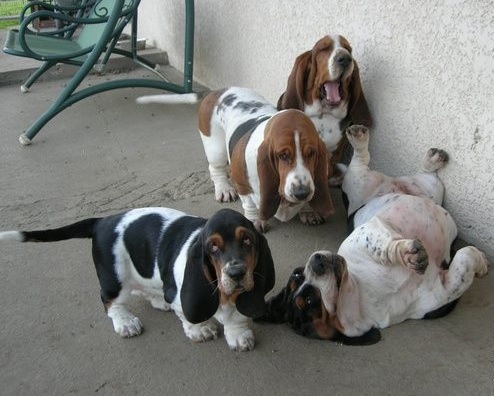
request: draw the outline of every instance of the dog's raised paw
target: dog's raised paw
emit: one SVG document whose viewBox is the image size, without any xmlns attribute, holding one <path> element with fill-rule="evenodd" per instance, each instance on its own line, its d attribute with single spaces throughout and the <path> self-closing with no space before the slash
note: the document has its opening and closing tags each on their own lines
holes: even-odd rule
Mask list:
<svg viewBox="0 0 494 396">
<path fill-rule="evenodd" d="M 449 156 L 446 151 L 440 149 L 434 148 L 430 148 L 426 154 L 424 161 L 424 169 L 427 171 L 432 172 L 445 167 L 449 160 Z"/>
<path fill-rule="evenodd" d="M 351 145 L 355 148 L 363 148 L 367 147 L 369 139 L 369 129 L 362 125 L 352 125 L 346 129 L 346 135 Z"/>
<path fill-rule="evenodd" d="M 427 253 L 423 245 L 419 239 L 415 239 L 413 240 L 404 240 L 403 258 L 406 266 L 419 274 L 423 274 L 425 271 L 429 263 Z"/>
</svg>

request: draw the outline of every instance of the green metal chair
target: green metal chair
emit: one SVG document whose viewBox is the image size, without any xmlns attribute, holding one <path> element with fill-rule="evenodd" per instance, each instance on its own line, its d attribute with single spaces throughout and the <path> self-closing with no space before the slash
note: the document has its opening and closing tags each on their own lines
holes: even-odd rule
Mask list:
<svg viewBox="0 0 494 396">
<path fill-rule="evenodd" d="M 12 29 L 8 32 L 3 51 L 8 54 L 36 59 L 44 63 L 26 81 L 21 87 L 21 91 L 26 92 L 41 75 L 57 64 L 62 63 L 79 66 L 77 71 L 45 113 L 40 116 L 19 138 L 21 145 L 29 145 L 41 128 L 60 112 L 77 102 L 92 95 L 118 88 L 141 87 L 154 88 L 179 93 L 192 93 L 194 22 L 194 0 L 185 0 L 185 19 L 184 78 L 181 85 L 169 81 L 156 70 L 156 66 L 137 54 L 137 13 L 140 0 L 80 0 L 72 2 L 77 5 L 62 6 L 41 1 L 34 1 L 27 4 L 21 16 L 22 20 L 19 29 Z M 145 78 L 119 79 L 105 82 L 75 91 L 92 69 L 102 72 L 111 54 L 118 54 L 130 58 L 137 64 L 151 71 L 160 78 L 155 79 Z M 57 21 L 57 29 L 47 32 L 36 32 L 29 27 L 38 18 L 50 18 Z M 115 47 L 124 28 L 129 22 L 131 23 L 130 50 Z M 36 5 L 39 10 L 26 15 L 25 11 Z"/>
</svg>

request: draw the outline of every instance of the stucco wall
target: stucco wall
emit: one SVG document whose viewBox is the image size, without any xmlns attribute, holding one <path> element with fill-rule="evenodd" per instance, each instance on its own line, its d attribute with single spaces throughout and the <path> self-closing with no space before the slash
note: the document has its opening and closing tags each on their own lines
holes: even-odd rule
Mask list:
<svg viewBox="0 0 494 396">
<path fill-rule="evenodd" d="M 350 40 L 361 70 L 364 89 L 376 124 L 372 132 L 371 151 L 374 167 L 391 175 L 413 172 L 426 150 L 431 146 L 443 148 L 450 152 L 451 162 L 440 174 L 446 186 L 445 205 L 456 219 L 461 236 L 481 248 L 494 259 L 494 6 L 491 0 L 450 0 L 435 2 L 424 0 L 404 1 L 386 0 L 377 2 L 348 0 L 313 0 L 304 2 L 293 0 L 197 0 L 196 5 L 196 21 L 194 78 L 211 88 L 235 85 L 251 87 L 275 102 L 283 91 L 295 57 L 312 46 L 317 39 L 328 33 L 342 34 Z M 140 35 L 168 52 L 172 65 L 182 69 L 184 3 L 179 0 L 143 0 L 140 12 Z"/>
</svg>

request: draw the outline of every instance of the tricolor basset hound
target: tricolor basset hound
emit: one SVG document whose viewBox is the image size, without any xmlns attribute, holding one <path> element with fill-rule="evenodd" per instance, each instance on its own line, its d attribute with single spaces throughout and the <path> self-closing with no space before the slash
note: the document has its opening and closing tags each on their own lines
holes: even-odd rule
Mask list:
<svg viewBox="0 0 494 396">
<path fill-rule="evenodd" d="M 347 39 L 339 35 L 328 35 L 317 41 L 311 50 L 304 52 L 296 58 L 293 68 L 289 76 L 285 92 L 280 96 L 277 106 L 278 110 L 293 108 L 304 111 L 314 123 L 331 156 L 330 163 L 330 184 L 335 185 L 341 185 L 342 175 L 335 165 L 340 162 L 348 163 L 350 159 L 348 154 L 350 150 L 344 132 L 350 124 L 360 124 L 368 127 L 372 126 L 372 120 L 361 84 L 358 65 L 352 55 L 352 49 Z"/>
<path fill-rule="evenodd" d="M 275 274 L 271 253 L 266 240 L 242 214 L 229 209 L 220 210 L 209 219 L 192 216 L 170 208 L 141 208 L 102 218 L 89 218 L 61 228 L 37 231 L 6 231 L 0 233 L 0 240 L 15 240 L 21 242 L 50 242 L 78 238 L 91 238 L 93 258 L 101 288 L 101 298 L 108 316 L 112 319 L 115 332 L 124 337 L 138 336 L 143 328 L 140 319 L 126 309 L 124 305 L 130 294 L 137 294 L 147 299 L 154 308 L 166 311 L 172 309 L 181 320 L 185 335 L 196 343 L 218 338 L 217 321 L 223 324 L 226 341 L 231 349 L 245 351 L 254 348 L 255 337 L 249 326 L 251 318 L 264 314 L 264 295 L 273 287 Z"/>
<path fill-rule="evenodd" d="M 334 213 L 334 208 L 328 188 L 328 155 L 323 142 L 319 137 L 313 123 L 302 111 L 291 109 L 278 112 L 275 107 L 264 98 L 250 89 L 234 87 L 209 93 L 201 100 L 198 112 L 199 129 L 209 166 L 210 175 L 215 187 L 215 199 L 221 202 L 234 201 L 239 194 L 245 216 L 253 222 L 259 230 L 266 231 L 267 221 L 274 216 L 281 221 L 288 221 L 298 213 L 302 222 L 306 224 L 321 224 L 325 218 Z M 198 93 L 188 95 L 156 95 L 139 98 L 138 103 L 189 103 L 200 99 Z M 233 185 L 229 181 L 227 169 L 230 164 L 230 175 Z"/>
<path fill-rule="evenodd" d="M 366 344 L 376 342 L 381 338 L 378 330 L 409 319 L 433 318 L 443 316 L 451 311 L 460 297 L 472 283 L 474 276 L 482 277 L 488 273 L 488 265 L 484 254 L 471 245 L 458 249 L 450 262 L 450 248 L 457 234 L 456 226 L 450 214 L 441 206 L 444 189 L 436 171 L 446 165 L 449 156 L 442 150 L 430 149 L 425 158 L 422 173 L 407 177 L 392 178 L 369 169 L 368 130 L 362 126 L 352 126 L 346 132 L 354 151 L 353 157 L 346 173 L 342 186 L 350 201 L 349 211 L 353 219 L 355 229 L 342 243 L 337 254 L 327 251 L 318 251 L 311 255 L 304 269 L 299 268 L 294 271 L 286 288 L 278 295 L 269 301 L 267 319 L 278 321 L 288 320 L 302 334 L 324 339 L 334 339 L 346 343 Z"/>
</svg>

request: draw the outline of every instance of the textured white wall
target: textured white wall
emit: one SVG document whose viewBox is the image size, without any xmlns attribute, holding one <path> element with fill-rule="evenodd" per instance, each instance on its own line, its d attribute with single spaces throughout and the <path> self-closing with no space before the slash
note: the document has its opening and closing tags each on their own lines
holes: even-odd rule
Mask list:
<svg viewBox="0 0 494 396">
<path fill-rule="evenodd" d="M 283 91 L 295 57 L 300 53 L 311 48 L 317 39 L 328 33 L 337 33 L 346 36 L 353 45 L 355 57 L 360 65 L 364 89 L 376 124 L 372 132 L 371 149 L 374 167 L 391 175 L 412 173 L 428 147 L 445 148 L 451 155 L 450 165 L 440 173 L 446 187 L 445 205 L 456 219 L 461 236 L 481 248 L 493 259 L 494 254 L 494 3 L 490 0 L 446 0 L 438 3 L 425 0 L 404 1 L 386 0 L 375 2 L 352 0 L 314 0 L 303 2 L 296 0 L 196 0 L 194 78 L 212 89 L 233 85 L 251 87 L 275 102 Z M 184 3 L 178 0 L 143 0 L 140 12 L 140 35 L 168 52 L 171 64 L 182 70 Z"/>
</svg>

